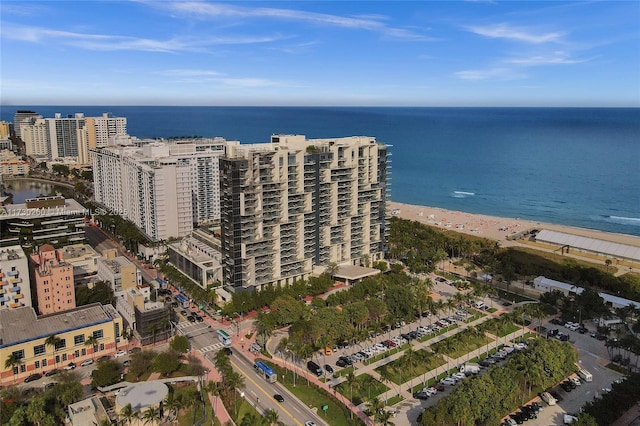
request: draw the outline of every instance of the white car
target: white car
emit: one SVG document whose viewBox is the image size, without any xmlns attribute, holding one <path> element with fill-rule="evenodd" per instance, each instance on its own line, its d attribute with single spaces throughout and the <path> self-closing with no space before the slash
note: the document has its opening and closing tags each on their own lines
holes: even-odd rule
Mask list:
<svg viewBox="0 0 640 426">
<path fill-rule="evenodd" d="M 84 361 L 79 365 L 82 367 L 91 365 L 95 362 L 91 359 L 88 359 Z"/>
<path fill-rule="evenodd" d="M 574 376 L 569 378 L 576 386 L 581 386 L 582 383 L 578 377 Z"/>
<path fill-rule="evenodd" d="M 120 357 L 125 356 L 127 355 L 127 351 L 123 350 L 118 351 L 115 355 L 115 359 L 116 358 Z"/>
</svg>

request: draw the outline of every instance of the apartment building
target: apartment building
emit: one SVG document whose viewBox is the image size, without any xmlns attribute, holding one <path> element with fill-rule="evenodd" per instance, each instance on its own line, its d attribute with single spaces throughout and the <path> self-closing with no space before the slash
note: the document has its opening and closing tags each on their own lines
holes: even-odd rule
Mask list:
<svg viewBox="0 0 640 426">
<path fill-rule="evenodd" d="M 42 116 L 34 111 L 26 110 L 18 110 L 14 116 L 13 125 L 14 123 L 14 132 L 17 137 L 22 138 L 22 126 L 30 123 L 33 119 L 42 118 Z"/>
<path fill-rule="evenodd" d="M 47 118 L 45 119 L 49 127 L 50 149 L 52 159 L 64 158 L 69 157 L 77 159 L 79 154 L 79 131 L 85 127 L 85 118 L 83 113 L 70 114 L 64 117 L 60 113 L 56 113 L 54 118 Z"/>
<path fill-rule="evenodd" d="M 167 253 L 169 262 L 203 289 L 207 289 L 210 287 L 221 285 L 222 281 L 222 273 L 221 256 L 220 252 L 213 247 L 207 242 L 202 241 L 196 237 L 192 236 L 185 237 L 179 242 L 167 245 Z M 197 229 L 194 234 L 199 233 Z"/>
<path fill-rule="evenodd" d="M 73 270 L 73 266 L 64 260 L 62 253 L 49 244 L 44 244 L 39 248 L 38 252 L 31 255 L 31 259 L 35 266 L 34 271 L 35 284 L 38 312 L 43 315 L 72 309 L 76 307 L 74 282 Z"/>
<path fill-rule="evenodd" d="M 11 124 L 8 122 L 4 121 L 0 121 L 0 140 L 5 140 L 10 138 L 11 134 Z"/>
<path fill-rule="evenodd" d="M 7 149 L 3 149 L 5 150 L 0 151 L 0 175 L 5 176 L 28 176 L 30 168 L 28 162 L 15 155 L 13 152 Z"/>
<path fill-rule="evenodd" d="M 28 261 L 27 257 L 22 248 L 18 245 L 0 249 L 0 310 L 7 309 L 15 309 L 27 306 L 32 306 L 31 292 Z"/>
<path fill-rule="evenodd" d="M 21 137 L 25 144 L 25 152 L 28 156 L 40 159 L 51 159 L 50 129 L 46 120 L 40 117 L 41 118 L 24 119 L 20 127 L 21 131 Z M 13 126 L 17 129 L 19 126 Z"/>
<path fill-rule="evenodd" d="M 24 247 L 32 247 L 47 243 L 57 247 L 72 243 L 85 243 L 84 217 L 86 212 L 85 208 L 73 199 L 66 199 L 61 196 L 30 198 L 23 203 L 7 205 L 0 208 L 0 246 L 6 246 L 19 244 Z"/>
<path fill-rule="evenodd" d="M 224 284 L 233 288 L 261 288 L 268 284 L 286 285 L 309 276 L 315 268 L 325 267 L 330 263 L 361 265 L 383 258 L 386 226 L 387 179 L 389 171 L 387 146 L 371 137 L 359 136 L 331 139 L 308 139 L 303 135 L 272 135 L 270 143 L 230 146 L 220 165 L 222 218 L 221 223 Z"/>
<path fill-rule="evenodd" d="M 187 140 L 161 141 L 141 144 L 137 146 L 123 145 L 91 150 L 93 158 L 94 192 L 96 201 L 130 220 L 153 241 L 188 235 L 193 229 L 194 224 L 214 222 L 220 220 L 219 158 L 224 154 L 226 145 L 233 143 L 220 138 Z"/>
<path fill-rule="evenodd" d="M 136 265 L 123 256 L 119 256 L 112 258 L 101 258 L 97 259 L 97 273 L 100 280 L 108 282 L 114 292 L 119 292 L 135 288 L 142 284 L 142 277 L 140 272 Z"/>
<path fill-rule="evenodd" d="M 97 358 L 102 355 L 112 355 L 116 352 L 121 341 L 122 319 L 113 306 L 96 303 L 61 312 L 38 316 L 32 307 L 23 307 L 11 310 L 0 310 L 0 357 L 3 361 L 0 365 L 0 385 L 8 385 L 22 381 L 32 373 L 44 373 L 53 369 L 60 369 L 72 362 L 78 364 L 84 360 Z"/>
</svg>

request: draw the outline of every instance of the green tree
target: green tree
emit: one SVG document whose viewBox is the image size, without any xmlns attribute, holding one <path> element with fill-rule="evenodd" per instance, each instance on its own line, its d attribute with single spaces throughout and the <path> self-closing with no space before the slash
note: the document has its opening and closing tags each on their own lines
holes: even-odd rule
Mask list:
<svg viewBox="0 0 640 426">
<path fill-rule="evenodd" d="M 122 369 L 122 365 L 118 361 L 109 359 L 98 363 L 97 368 L 92 373 L 92 380 L 91 384 L 93 388 L 112 385 L 118 382 Z"/>
<path fill-rule="evenodd" d="M 170 344 L 170 348 L 175 351 L 179 353 L 185 353 L 189 351 L 190 345 L 189 340 L 186 336 L 180 335 L 176 335 L 173 339 Z"/>
<path fill-rule="evenodd" d="M 57 356 L 55 356 L 55 354 L 57 351 L 58 346 L 62 343 L 62 339 L 54 334 L 48 336 L 45 340 L 45 345 L 50 347 L 52 348 L 54 353 L 56 366 L 57 364 Z"/>
<path fill-rule="evenodd" d="M 169 351 L 167 352 L 163 352 L 158 355 L 154 361 L 153 370 L 167 376 L 177 370 L 180 365 L 180 361 L 179 354 L 173 351 Z"/>
<path fill-rule="evenodd" d="M 84 346 L 87 347 L 91 347 L 92 353 L 92 358 L 95 359 L 95 355 L 97 351 L 98 345 L 98 339 L 93 335 L 88 335 L 86 339 L 85 340 Z"/>
<path fill-rule="evenodd" d="M 14 374 L 14 383 L 16 380 L 17 376 L 17 372 L 19 368 L 23 363 L 22 359 L 16 356 L 15 353 L 10 353 L 12 354 L 9 354 L 5 361 L 4 368 L 7 369 L 11 368 Z"/>
<path fill-rule="evenodd" d="M 39 426 L 45 417 L 46 415 L 46 403 L 44 398 L 40 396 L 33 398 L 30 400 L 26 410 L 27 417 L 29 421 Z"/>
</svg>

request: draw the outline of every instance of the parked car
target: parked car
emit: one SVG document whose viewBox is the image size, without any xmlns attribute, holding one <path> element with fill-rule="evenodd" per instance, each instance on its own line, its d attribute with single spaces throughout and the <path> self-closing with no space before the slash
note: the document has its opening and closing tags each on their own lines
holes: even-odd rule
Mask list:
<svg viewBox="0 0 640 426">
<path fill-rule="evenodd" d="M 82 367 L 88 366 L 93 364 L 95 362 L 91 359 L 88 359 L 84 361 L 79 365 Z"/>
<path fill-rule="evenodd" d="M 127 355 L 127 351 L 125 350 L 121 350 L 119 351 L 115 354 L 115 358 L 119 358 L 120 357 L 125 356 Z"/>
<path fill-rule="evenodd" d="M 123 363 L 123 367 L 128 367 L 130 365 L 131 361 L 132 360 L 125 360 Z"/>
<path fill-rule="evenodd" d="M 413 397 L 417 399 L 423 400 L 427 400 L 429 397 L 429 395 L 425 392 L 420 391 L 422 392 L 417 392 L 413 394 Z"/>
<path fill-rule="evenodd" d="M 132 354 L 136 353 L 141 352 L 142 349 L 139 347 L 135 347 L 131 349 L 130 348 L 129 353 Z"/>
<path fill-rule="evenodd" d="M 327 373 L 332 374 L 334 373 L 334 370 L 330 365 L 326 364 L 325 366 L 324 364 L 324 369 Z"/>
<path fill-rule="evenodd" d="M 42 378 L 42 375 L 38 373 L 35 373 L 30 375 L 23 381 L 26 383 L 32 382 L 38 380 Z"/>
<path fill-rule="evenodd" d="M 46 377 L 50 377 L 55 375 L 59 373 L 61 371 L 57 369 L 54 369 L 47 371 L 45 374 Z"/>
<path fill-rule="evenodd" d="M 65 370 L 72 370 L 76 368 L 76 364 L 74 362 L 70 362 L 67 366 L 64 367 Z"/>
</svg>

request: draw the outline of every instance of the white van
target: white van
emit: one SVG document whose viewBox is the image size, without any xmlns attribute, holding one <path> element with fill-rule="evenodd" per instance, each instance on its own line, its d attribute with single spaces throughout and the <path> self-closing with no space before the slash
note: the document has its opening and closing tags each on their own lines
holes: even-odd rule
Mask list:
<svg viewBox="0 0 640 426">
<path fill-rule="evenodd" d="M 546 403 L 551 406 L 554 405 L 556 405 L 557 401 L 554 397 L 547 392 L 544 392 L 540 394 L 542 400 Z"/>
<path fill-rule="evenodd" d="M 586 382 L 592 382 L 592 380 L 593 378 L 591 373 L 584 369 L 580 369 L 578 372 L 578 374 L 582 380 L 583 380 Z"/>
</svg>

